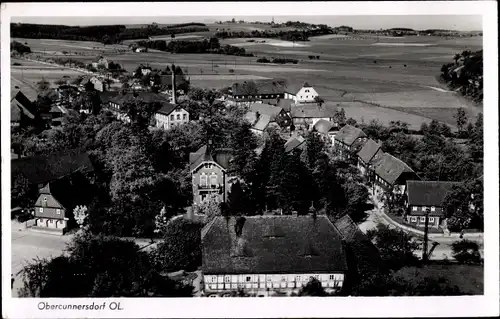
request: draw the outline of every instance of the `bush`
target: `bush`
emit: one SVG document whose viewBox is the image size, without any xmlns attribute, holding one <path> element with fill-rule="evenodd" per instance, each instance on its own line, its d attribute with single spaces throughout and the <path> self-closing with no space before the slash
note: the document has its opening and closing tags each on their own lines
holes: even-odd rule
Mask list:
<svg viewBox="0 0 500 319">
<path fill-rule="evenodd" d="M 257 62 L 260 63 L 268 63 L 272 62 L 268 59 L 264 57 L 257 59 Z"/>
<path fill-rule="evenodd" d="M 474 264 L 481 262 L 481 256 L 479 252 L 479 246 L 476 242 L 465 239 L 463 240 L 454 242 L 452 245 L 452 255 L 459 263 Z"/>
<path fill-rule="evenodd" d="M 20 66 L 23 64 L 16 62 L 12 64 L 14 65 L 12 66 Z"/>
</svg>

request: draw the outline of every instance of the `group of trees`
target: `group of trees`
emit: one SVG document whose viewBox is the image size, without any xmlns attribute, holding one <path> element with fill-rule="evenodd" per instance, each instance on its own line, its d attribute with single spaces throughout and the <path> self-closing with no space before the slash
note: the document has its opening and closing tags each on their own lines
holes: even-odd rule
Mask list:
<svg viewBox="0 0 500 319">
<path fill-rule="evenodd" d="M 174 53 L 210 53 L 241 56 L 253 56 L 253 54 L 246 52 L 244 48 L 228 45 L 220 45 L 219 40 L 213 37 L 208 40 L 206 39 L 199 41 L 178 40 L 172 41 L 159 40 L 143 41 L 138 41 L 137 45 L 151 49 L 154 49 Z"/>
<path fill-rule="evenodd" d="M 452 89 L 459 89 L 461 93 L 479 103 L 483 101 L 483 50 L 473 52 L 469 50 L 466 50 L 461 53 L 455 54 L 453 63 L 444 64 L 441 69 L 441 77 Z"/>
<path fill-rule="evenodd" d="M 268 63 L 283 64 L 290 63 L 297 64 L 299 60 L 295 59 L 283 58 L 272 58 L 272 60 L 267 59 L 268 58 L 264 57 L 257 59 L 258 64 L 259 63 Z"/>
<path fill-rule="evenodd" d="M 275 38 L 288 41 L 308 41 L 309 37 L 330 34 L 334 32 L 328 27 L 324 25 L 321 25 L 316 28 L 304 29 L 298 29 L 286 31 L 282 30 L 271 29 L 263 30 L 241 31 L 232 31 L 224 29 L 215 33 L 215 37 L 224 39 L 227 38 Z"/>
<path fill-rule="evenodd" d="M 115 25 L 85 26 L 81 27 L 77 26 L 51 25 L 11 23 L 11 36 L 22 38 L 39 38 L 85 41 L 93 41 L 100 42 L 104 44 L 110 44 L 119 43 L 124 40 L 147 38 L 156 35 L 177 34 L 195 32 L 204 32 L 209 30 L 204 24 L 198 23 L 188 23 L 163 27 L 157 27 L 128 28 L 123 25 Z"/>
<path fill-rule="evenodd" d="M 16 41 L 12 41 L 11 44 L 11 51 L 14 51 L 20 54 L 31 53 L 31 51 L 30 47 L 21 43 Z"/>
</svg>

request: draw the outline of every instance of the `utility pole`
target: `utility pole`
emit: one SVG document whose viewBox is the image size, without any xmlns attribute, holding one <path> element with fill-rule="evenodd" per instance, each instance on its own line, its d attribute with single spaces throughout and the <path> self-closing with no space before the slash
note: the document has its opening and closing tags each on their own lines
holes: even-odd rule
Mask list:
<svg viewBox="0 0 500 319">
<path fill-rule="evenodd" d="M 422 259 L 423 263 L 427 263 L 428 259 L 428 223 L 430 208 L 427 208 L 426 210 L 425 217 L 424 236 L 423 250 Z"/>
</svg>

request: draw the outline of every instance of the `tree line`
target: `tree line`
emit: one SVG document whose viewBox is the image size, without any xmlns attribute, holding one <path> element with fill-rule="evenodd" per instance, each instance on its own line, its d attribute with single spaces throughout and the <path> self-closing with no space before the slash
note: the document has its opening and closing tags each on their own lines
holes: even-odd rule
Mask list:
<svg viewBox="0 0 500 319">
<path fill-rule="evenodd" d="M 265 57 L 262 57 L 256 60 L 259 63 L 270 63 L 281 64 L 285 64 L 289 63 L 296 64 L 298 63 L 298 60 L 296 59 L 282 58 L 272 58 L 270 61 L 269 59 Z"/>
<path fill-rule="evenodd" d="M 20 54 L 31 53 L 31 48 L 28 46 L 16 41 L 12 41 L 11 44 L 11 51 L 14 51 Z"/>
<path fill-rule="evenodd" d="M 11 37 L 44 39 L 53 39 L 100 42 L 106 44 L 112 44 L 119 43 L 124 40 L 145 38 L 156 35 L 189 33 L 192 32 L 204 32 L 210 30 L 204 25 L 190 23 L 165 27 L 128 28 L 124 25 L 78 26 L 53 25 L 37 24 L 11 23 Z"/>
<path fill-rule="evenodd" d="M 298 30 L 285 31 L 281 30 L 266 30 L 258 31 L 260 30 L 244 31 L 234 31 L 224 30 L 216 32 L 214 36 L 221 39 L 230 38 L 275 38 L 287 41 L 308 41 L 309 37 L 323 35 L 327 34 L 331 34 L 334 32 L 329 28 L 325 26 L 318 29 Z"/>
<path fill-rule="evenodd" d="M 253 53 L 247 53 L 245 49 L 229 45 L 221 45 L 217 38 L 212 37 L 208 40 L 206 39 L 199 41 L 189 41 L 183 40 L 167 41 L 163 40 L 141 41 L 136 42 L 139 46 L 162 51 L 174 53 L 209 53 L 240 56 L 253 56 Z"/>
</svg>

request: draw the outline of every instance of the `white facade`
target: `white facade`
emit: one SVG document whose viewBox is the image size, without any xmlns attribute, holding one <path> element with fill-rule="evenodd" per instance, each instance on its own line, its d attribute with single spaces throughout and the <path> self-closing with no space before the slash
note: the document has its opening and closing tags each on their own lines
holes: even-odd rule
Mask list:
<svg viewBox="0 0 500 319">
<path fill-rule="evenodd" d="M 344 273 L 327 273 L 325 274 L 239 274 L 217 275 L 204 274 L 204 288 L 205 294 L 222 293 L 227 293 L 241 289 L 250 294 L 265 295 L 270 291 L 284 292 L 289 294 L 293 292 L 297 293 L 300 289 L 308 283 L 311 277 L 315 278 L 321 282 L 322 286 L 325 290 L 341 290 L 344 280 Z"/>
<path fill-rule="evenodd" d="M 286 92 L 284 96 L 285 99 L 290 99 L 294 100 L 295 103 L 311 103 L 315 101 L 314 99 L 320 95 L 317 92 L 313 87 L 302 87 L 296 94 L 292 93 Z"/>
<path fill-rule="evenodd" d="M 185 110 L 181 108 L 176 109 L 169 114 L 168 115 L 160 113 L 156 113 L 155 116 L 156 123 L 156 127 L 161 128 L 167 130 L 175 126 L 181 125 L 189 122 L 189 113 Z"/>
</svg>

